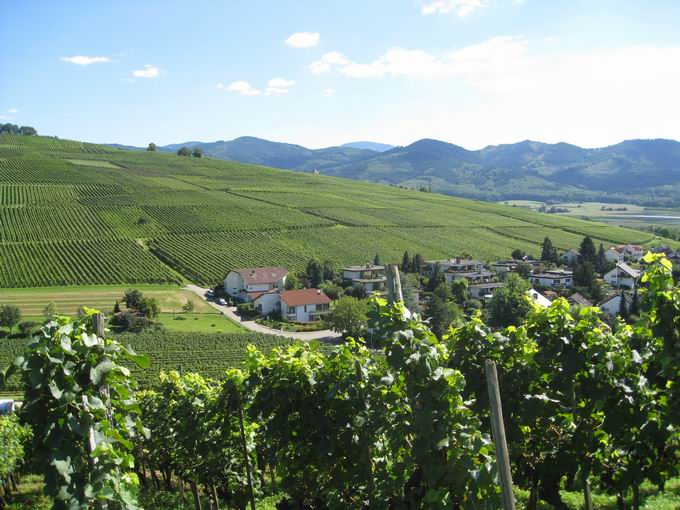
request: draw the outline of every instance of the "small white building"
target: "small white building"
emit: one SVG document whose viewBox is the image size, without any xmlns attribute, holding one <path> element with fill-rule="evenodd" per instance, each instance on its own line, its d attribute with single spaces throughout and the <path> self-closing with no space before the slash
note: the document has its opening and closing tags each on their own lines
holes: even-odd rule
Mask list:
<svg viewBox="0 0 680 510">
<path fill-rule="evenodd" d="M 253 304 L 253 309 L 263 316 L 267 316 L 273 313 L 276 314 L 280 312 L 281 308 L 281 302 L 280 295 L 278 290 L 270 290 L 272 291 L 251 293 L 248 294 L 248 300 Z"/>
<path fill-rule="evenodd" d="M 345 281 L 352 281 L 364 278 L 372 278 L 385 277 L 385 265 L 377 265 L 368 263 L 364 265 L 349 266 L 342 268 L 342 279 Z"/>
<path fill-rule="evenodd" d="M 621 294 L 616 294 L 603 302 L 603 303 L 599 305 L 600 310 L 605 314 L 613 318 L 619 313 L 621 305 Z M 629 293 L 625 293 L 626 304 L 629 310 L 632 303 L 632 297 Z"/>
<path fill-rule="evenodd" d="M 295 322 L 308 322 L 320 319 L 322 315 L 328 311 L 331 299 L 318 289 L 311 288 L 309 289 L 289 290 L 280 292 L 281 306 L 281 315 L 283 320 Z"/>
<path fill-rule="evenodd" d="M 539 292 L 532 288 L 527 293 L 532 300 L 534 304 L 535 304 L 543 308 L 547 308 L 552 304 L 551 300 L 546 297 Z"/>
<path fill-rule="evenodd" d="M 288 270 L 282 267 L 260 267 L 258 268 L 243 268 L 230 270 L 224 281 L 224 290 L 229 295 L 246 301 L 250 301 L 248 294 L 263 292 L 267 292 L 273 290 L 282 290 L 285 286 L 285 282 Z"/>
<path fill-rule="evenodd" d="M 535 285 L 555 289 L 568 288 L 572 288 L 573 272 L 570 270 L 566 270 L 560 269 L 558 270 L 550 270 L 543 273 L 536 273 L 531 275 L 531 282 Z"/>
<path fill-rule="evenodd" d="M 455 258 L 456 259 L 442 260 L 431 260 L 425 262 L 424 271 L 423 271 L 426 276 L 431 276 L 436 266 L 438 266 L 441 271 L 445 273 L 452 272 L 466 272 L 470 273 L 481 272 L 484 270 L 484 263 L 478 260 Z"/>
<path fill-rule="evenodd" d="M 491 282 L 485 283 L 473 284 L 469 285 L 468 289 L 470 296 L 476 299 L 486 299 L 490 298 L 497 289 L 502 288 L 505 284 L 501 282 Z"/>
<path fill-rule="evenodd" d="M 563 254 L 561 258 L 562 261 L 567 264 L 572 265 L 579 261 L 580 253 L 578 249 L 570 249 Z"/>
<path fill-rule="evenodd" d="M 496 274 L 485 270 L 479 271 L 465 271 L 445 272 L 444 275 L 448 284 L 460 279 L 466 279 L 470 284 L 485 283 L 489 282 L 496 277 Z"/>
<path fill-rule="evenodd" d="M 605 253 L 605 258 L 608 262 L 616 264 L 624 261 L 624 256 L 623 252 L 619 252 L 616 248 L 612 246 Z"/>
<path fill-rule="evenodd" d="M 636 283 L 640 276 L 640 271 L 632 268 L 627 264 L 623 262 L 618 262 L 615 268 L 604 274 L 603 278 L 608 283 L 614 287 L 619 288 L 623 287 L 631 289 L 635 288 Z"/>
<path fill-rule="evenodd" d="M 386 277 L 379 277 L 375 278 L 360 278 L 352 280 L 352 287 L 356 288 L 357 287 L 363 286 L 368 293 L 377 292 L 382 292 L 386 290 L 386 284 L 387 280 Z"/>
</svg>

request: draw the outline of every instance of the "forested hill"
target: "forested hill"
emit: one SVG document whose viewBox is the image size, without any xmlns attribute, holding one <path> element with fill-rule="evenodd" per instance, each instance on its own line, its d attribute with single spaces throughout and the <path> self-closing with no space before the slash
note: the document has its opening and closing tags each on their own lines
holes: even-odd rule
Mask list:
<svg viewBox="0 0 680 510">
<path fill-rule="evenodd" d="M 0 134 L 0 287 L 28 287 L 79 284 L 162 283 L 188 281 L 206 285 L 216 285 L 232 267 L 283 266 L 295 271 L 304 268 L 310 257 L 338 264 L 362 264 L 378 254 L 384 262 L 400 261 L 404 252 L 440 259 L 468 254 L 487 261 L 508 257 L 515 247 L 539 256 L 541 243 L 547 235 L 561 251 L 578 246 L 585 234 L 593 237 L 596 243 L 677 244 L 644 232 L 533 212 L 529 210 L 308 173 L 285 171 L 252 165 L 169 153 L 123 150 L 51 137 Z"/>
<path fill-rule="evenodd" d="M 531 141 L 488 147 L 474 152 L 443 141 L 424 139 L 402 148 L 364 142 L 313 150 L 297 145 L 278 143 L 251 137 L 242 137 L 234 140 L 208 143 L 194 142 L 170 145 L 159 149 L 173 152 L 183 145 L 201 148 L 206 155 L 217 158 L 265 165 L 279 168 L 311 171 L 317 169 L 325 174 L 415 188 L 430 187 L 434 191 L 457 196 L 487 200 L 530 199 L 546 201 L 595 201 L 626 202 L 658 206 L 680 206 L 680 143 L 672 140 L 630 140 L 604 148 L 586 149 L 565 143 L 549 144 Z"/>
</svg>

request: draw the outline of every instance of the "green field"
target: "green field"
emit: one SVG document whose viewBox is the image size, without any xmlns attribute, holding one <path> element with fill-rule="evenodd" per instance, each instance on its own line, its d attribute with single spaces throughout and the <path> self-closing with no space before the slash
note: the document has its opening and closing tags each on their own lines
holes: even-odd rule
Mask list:
<svg viewBox="0 0 680 510">
<path fill-rule="evenodd" d="M 363 263 L 379 253 L 384 261 L 398 261 L 405 250 L 434 259 L 467 254 L 487 260 L 508 257 L 514 247 L 538 256 L 543 236 L 549 236 L 560 249 L 575 247 L 584 235 L 592 235 L 597 243 L 632 242 L 646 244 L 663 242 L 652 234 L 563 217 L 534 213 L 525 209 L 312 174 L 277 170 L 252 165 L 158 153 L 125 151 L 84 143 L 47 137 L 0 135 L 0 288 L 127 284 L 178 284 L 188 280 L 205 285 L 216 285 L 232 267 L 259 265 L 280 265 L 299 271 L 312 256 L 342 264 Z"/>
<path fill-rule="evenodd" d="M 152 387 L 157 383 L 160 371 L 178 370 L 181 365 L 182 371 L 197 372 L 207 377 L 219 377 L 230 367 L 239 366 L 242 362 L 248 345 L 252 344 L 265 352 L 278 345 L 287 345 L 295 341 L 286 338 L 250 332 L 218 333 L 199 333 L 193 331 L 189 333 L 175 332 L 151 332 L 136 334 L 123 334 L 116 337 L 123 343 L 131 346 L 135 351 L 148 355 L 151 360 L 150 368 L 146 369 L 131 367 L 135 376 L 143 387 Z M 0 368 L 10 365 L 16 357 L 22 354 L 28 340 L 24 338 L 0 339 Z M 21 381 L 13 375 L 2 389 L 5 394 L 14 394 L 21 388 Z"/>
</svg>

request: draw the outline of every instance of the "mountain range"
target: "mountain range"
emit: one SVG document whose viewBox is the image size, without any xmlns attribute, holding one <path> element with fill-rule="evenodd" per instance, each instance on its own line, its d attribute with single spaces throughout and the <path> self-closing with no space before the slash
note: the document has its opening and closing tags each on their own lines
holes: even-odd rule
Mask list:
<svg viewBox="0 0 680 510">
<path fill-rule="evenodd" d="M 423 139 L 406 146 L 395 147 L 371 142 L 359 142 L 321 149 L 309 149 L 299 145 L 273 142 L 253 137 L 241 137 L 230 141 L 205 142 L 188 142 L 164 146 L 158 150 L 174 151 L 183 146 L 200 147 L 206 156 L 300 171 L 318 171 L 323 174 L 413 188 L 428 188 L 433 191 L 462 197 L 489 200 L 525 199 L 552 202 L 583 201 L 623 202 L 654 206 L 680 206 L 680 142 L 665 139 L 629 140 L 608 147 L 589 149 L 565 143 L 550 144 L 526 140 L 519 143 L 489 146 L 479 150 L 471 150 L 446 142 L 430 139 Z"/>
</svg>

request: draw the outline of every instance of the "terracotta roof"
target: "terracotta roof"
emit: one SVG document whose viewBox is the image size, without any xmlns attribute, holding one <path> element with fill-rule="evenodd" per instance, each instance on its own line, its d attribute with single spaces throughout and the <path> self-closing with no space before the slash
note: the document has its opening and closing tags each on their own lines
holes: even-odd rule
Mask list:
<svg viewBox="0 0 680 510">
<path fill-rule="evenodd" d="M 275 294 L 279 292 L 276 290 L 272 290 L 270 291 L 265 291 L 253 292 L 247 293 L 248 298 L 252 301 L 256 300 L 260 297 L 266 294 Z"/>
<path fill-rule="evenodd" d="M 317 304 L 327 304 L 331 302 L 331 299 L 320 290 L 312 288 L 308 289 L 290 290 L 281 292 L 281 300 L 290 306 Z"/>
<path fill-rule="evenodd" d="M 233 269 L 232 271 L 240 274 L 246 284 L 276 283 L 288 274 L 288 270 L 282 267 L 261 267 L 257 268 L 245 268 Z"/>
</svg>

